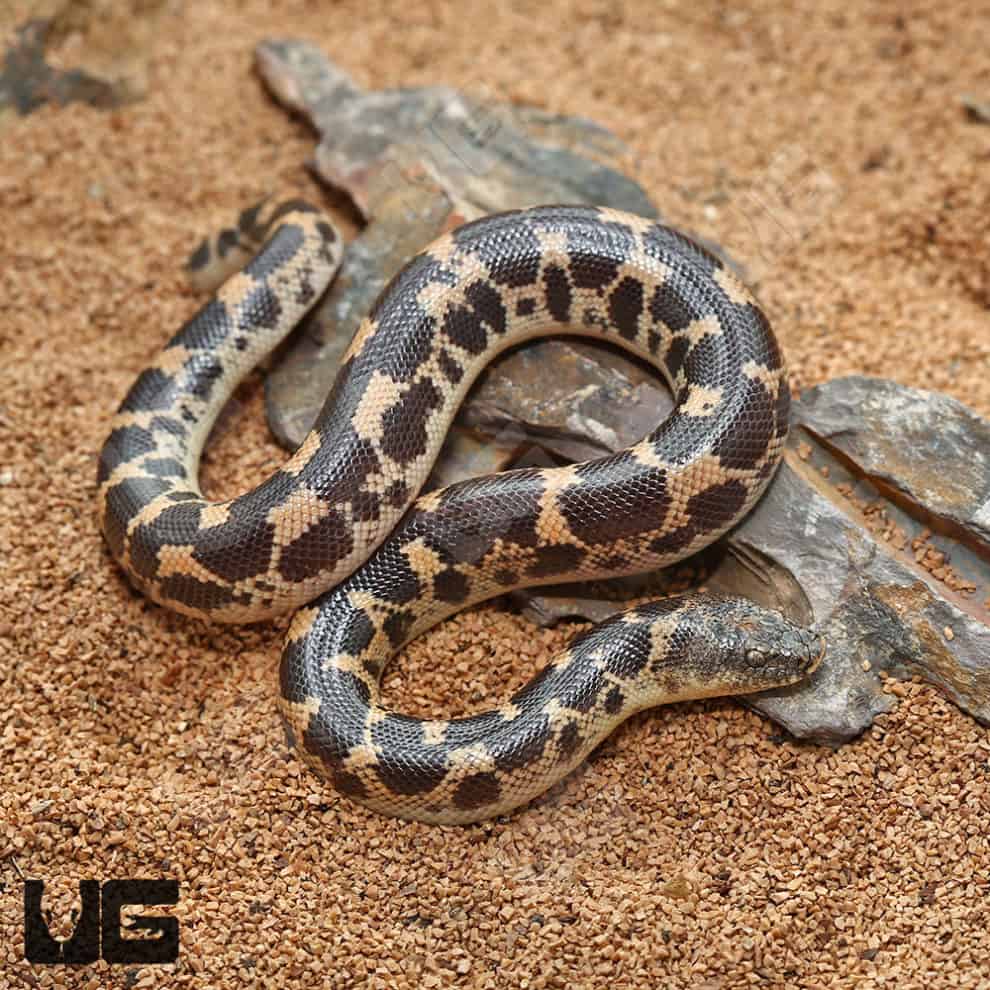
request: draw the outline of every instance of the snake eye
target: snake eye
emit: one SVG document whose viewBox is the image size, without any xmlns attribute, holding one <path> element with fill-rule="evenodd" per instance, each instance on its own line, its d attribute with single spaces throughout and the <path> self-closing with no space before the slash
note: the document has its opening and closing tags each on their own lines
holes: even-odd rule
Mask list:
<svg viewBox="0 0 990 990">
<path fill-rule="evenodd" d="M 746 659 L 749 664 L 753 666 L 759 666 L 763 665 L 766 659 L 765 655 L 760 649 L 751 648 L 746 653 Z"/>
</svg>

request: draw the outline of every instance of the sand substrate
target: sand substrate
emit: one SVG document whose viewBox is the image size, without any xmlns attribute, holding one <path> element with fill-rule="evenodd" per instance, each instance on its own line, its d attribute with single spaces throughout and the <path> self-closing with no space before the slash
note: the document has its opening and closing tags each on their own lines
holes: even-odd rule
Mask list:
<svg viewBox="0 0 990 990">
<path fill-rule="evenodd" d="M 180 265 L 197 238 L 270 189 L 322 195 L 303 168 L 312 136 L 271 103 L 252 73 L 252 46 L 270 35 L 307 36 L 369 87 L 442 83 L 597 119 L 630 141 L 640 179 L 668 217 L 721 241 L 751 266 L 800 388 L 846 372 L 877 374 L 944 391 L 990 415 L 990 128 L 966 118 L 959 97 L 990 94 L 986 5 L 952 1 L 865 5 L 774 0 L 750 5 L 549 1 L 494 9 L 486 3 L 170 3 L 155 29 L 147 100 L 109 113 L 78 105 L 0 124 L 0 692 L 0 985 L 89 987 L 970 987 L 990 985 L 990 742 L 985 731 L 922 684 L 890 685 L 900 704 L 859 741 L 836 752 L 797 743 L 730 701 L 676 706 L 634 718 L 568 781 L 521 814 L 477 827 L 440 829 L 382 819 L 346 802 L 287 754 L 275 710 L 275 673 L 285 624 L 217 629 L 167 613 L 132 593 L 107 556 L 93 522 L 95 458 L 113 409 L 136 374 L 199 301 L 184 285 Z M 22 961 L 21 878 L 46 879 L 62 935 L 78 878 L 171 877 L 180 881 L 181 957 L 174 967 L 31 967 Z M 539 631 L 496 605 L 466 613 L 409 648 L 386 679 L 388 702 L 417 713 L 475 712 L 524 682 L 574 630 Z M 208 491 L 228 496 L 259 480 L 284 457 L 265 431 L 258 378 L 241 389 L 203 468 Z M 70 35 L 52 57 L 71 67 L 82 43 Z M 9 15 L 15 24 L 37 6 L 24 1 Z"/>
</svg>

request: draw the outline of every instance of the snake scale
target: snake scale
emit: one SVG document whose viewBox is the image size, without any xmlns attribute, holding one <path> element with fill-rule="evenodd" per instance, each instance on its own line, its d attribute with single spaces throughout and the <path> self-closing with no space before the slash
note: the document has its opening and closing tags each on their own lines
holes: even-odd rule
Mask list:
<svg viewBox="0 0 990 990">
<path fill-rule="evenodd" d="M 239 381 L 283 338 L 328 285 L 343 254 L 340 237 L 324 215 L 302 201 L 244 211 L 237 226 L 192 258 L 202 275 L 216 258 L 246 262 L 170 341 L 128 391 L 100 456 L 98 479 L 102 531 L 112 553 L 136 588 L 171 609 L 218 622 L 251 622 L 296 608 L 281 662 L 281 710 L 291 745 L 342 793 L 380 812 L 438 823 L 466 823 L 508 811 L 537 796 L 576 766 L 620 722 L 645 707 L 673 701 L 778 688 L 799 681 L 819 663 L 824 648 L 813 634 L 745 600 L 704 596 L 667 599 L 634 608 L 584 634 L 499 709 L 452 720 L 419 719 L 386 709 L 379 702 L 379 679 L 389 658 L 415 637 L 454 611 L 520 586 L 635 573 L 673 563 L 709 544 L 741 519 L 761 494 L 780 460 L 788 426 L 789 394 L 782 356 L 766 319 L 744 286 L 715 257 L 670 227 L 605 208 L 548 206 L 494 215 L 459 226 L 415 257 L 386 287 L 345 354 L 335 384 L 312 430 L 291 459 L 255 489 L 228 501 L 208 501 L 196 481 L 200 454 L 213 421 Z M 675 411 L 640 442 L 614 455 L 576 465 L 512 471 L 465 481 L 417 498 L 457 407 L 484 366 L 503 349 L 538 336 L 562 333 L 592 336 L 615 343 L 656 366 L 674 391 Z"/>
</svg>

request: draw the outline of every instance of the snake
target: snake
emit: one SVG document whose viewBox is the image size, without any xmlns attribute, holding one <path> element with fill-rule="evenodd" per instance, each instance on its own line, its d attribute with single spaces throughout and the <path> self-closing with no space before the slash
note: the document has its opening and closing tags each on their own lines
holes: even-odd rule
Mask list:
<svg viewBox="0 0 990 990">
<path fill-rule="evenodd" d="M 167 608 L 212 622 L 254 622 L 294 610 L 281 659 L 279 706 L 289 746 L 343 795 L 379 813 L 438 824 L 463 824 L 503 815 L 538 797 L 580 764 L 620 723 L 644 708 L 685 700 L 779 689 L 807 678 L 825 654 L 819 635 L 743 598 L 694 593 L 636 605 L 576 638 L 523 688 L 491 710 L 452 719 L 418 718 L 387 708 L 380 699 L 380 679 L 388 661 L 410 641 L 460 609 L 520 587 L 640 573 L 677 562 L 724 535 L 754 507 L 781 460 L 788 429 L 790 396 L 784 360 L 768 320 L 748 288 L 716 255 L 662 222 L 605 207 L 552 205 L 504 212 L 463 223 L 441 235 L 394 276 L 358 328 L 316 422 L 294 454 L 255 488 L 228 500 L 209 500 L 198 486 L 199 459 L 214 421 L 237 385 L 295 326 L 330 284 L 343 256 L 343 239 L 329 218 L 307 201 L 293 200 L 247 208 L 233 227 L 192 255 L 190 269 L 201 285 L 220 282 L 209 299 L 142 370 L 118 409 L 98 460 L 99 523 L 111 554 L 135 588 Z M 622 348 L 653 366 L 670 386 L 675 408 L 645 438 L 621 451 L 582 463 L 523 468 L 465 480 L 420 495 L 458 407 L 482 370 L 505 349 L 534 338 L 561 334 L 592 337 Z"/>
</svg>

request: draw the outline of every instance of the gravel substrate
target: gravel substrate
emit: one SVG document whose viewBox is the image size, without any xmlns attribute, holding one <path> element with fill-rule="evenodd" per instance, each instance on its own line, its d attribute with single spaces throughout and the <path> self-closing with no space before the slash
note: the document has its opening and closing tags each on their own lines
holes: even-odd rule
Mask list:
<svg viewBox="0 0 990 990">
<path fill-rule="evenodd" d="M 274 675 L 285 625 L 216 629 L 167 613 L 131 592 L 105 552 L 94 524 L 95 457 L 115 406 L 138 371 L 200 301 L 184 284 L 180 265 L 197 238 L 270 189 L 321 196 L 303 167 L 313 140 L 268 99 L 251 70 L 252 46 L 267 36 L 310 37 L 367 86 L 443 83 L 596 119 L 629 140 L 637 176 L 670 219 L 720 241 L 750 265 L 800 387 L 853 371 L 943 390 L 990 416 L 990 128 L 966 116 L 963 95 L 990 99 L 986 4 L 956 1 L 870 4 L 774 0 L 748 4 L 547 0 L 544 4 L 309 2 L 167 3 L 154 31 L 147 100 L 108 113 L 78 105 L 0 121 L 0 697 L 0 986 L 155 987 L 973 987 L 990 985 L 990 743 L 986 731 L 921 685 L 888 682 L 901 703 L 859 741 L 836 752 L 797 744 L 730 701 L 676 706 L 633 718 L 571 778 L 525 812 L 478 827 L 439 829 L 381 819 L 345 802 L 286 752 L 276 713 Z M 44 878 L 62 935 L 78 878 L 173 877 L 180 881 L 181 959 L 175 966 L 30 967 L 22 960 L 21 878 Z M 524 682 L 575 630 L 540 631 L 492 604 L 461 615 L 407 650 L 387 678 L 387 700 L 417 713 L 475 712 Z M 258 481 L 283 458 L 264 427 L 258 378 L 241 389 L 204 463 L 207 491 L 229 496 Z M 60 66 L 78 65 L 91 41 L 70 34 L 51 55 Z M 0 6 L 3 35 L 42 5 L 26 1 Z"/>
</svg>

